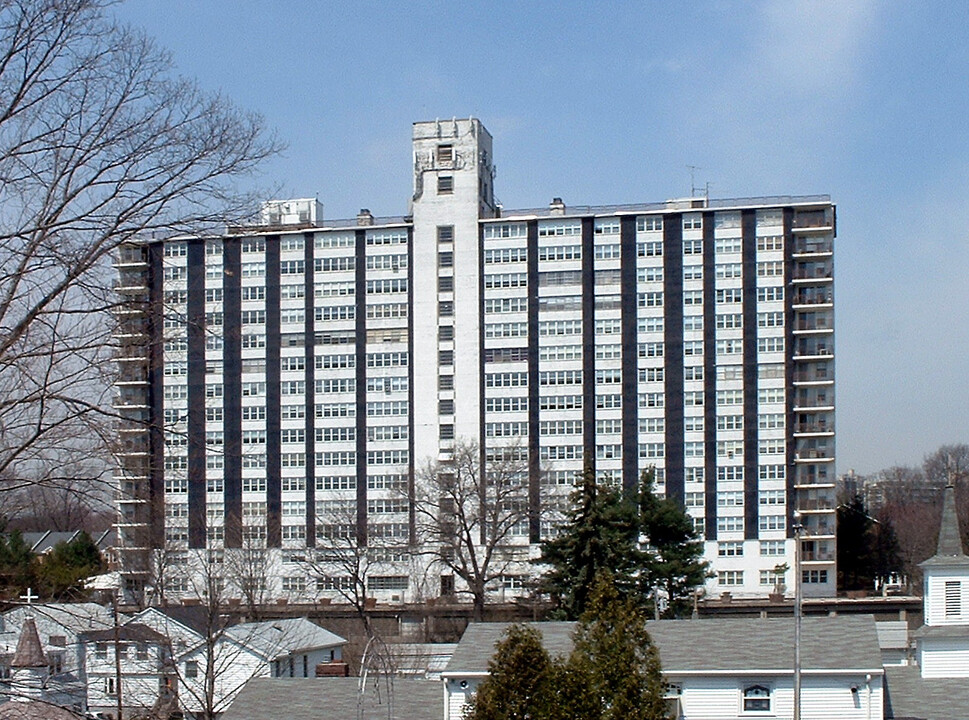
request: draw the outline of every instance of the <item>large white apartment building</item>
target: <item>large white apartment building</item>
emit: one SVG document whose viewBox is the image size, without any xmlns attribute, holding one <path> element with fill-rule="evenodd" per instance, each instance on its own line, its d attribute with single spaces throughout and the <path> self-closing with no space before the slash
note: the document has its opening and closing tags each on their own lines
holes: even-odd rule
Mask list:
<svg viewBox="0 0 969 720">
<path fill-rule="evenodd" d="M 682 501 L 705 539 L 705 553 L 716 573 L 707 590 L 710 594 L 767 595 L 779 564 L 794 567 L 795 522 L 799 517 L 804 594 L 835 594 L 833 247 L 836 210 L 827 196 L 676 200 L 638 205 L 575 207 L 556 199 L 546 208 L 510 211 L 495 204 L 492 137 L 477 119 L 414 123 L 412 200 L 406 217 L 376 218 L 365 210 L 349 221 L 325 221 L 315 199 L 265 203 L 260 225 L 232 228 L 222 237 L 176 238 L 130 245 L 119 254 L 120 290 L 132 300 L 118 331 L 123 342 L 117 409 L 132 421 L 122 427 L 119 528 L 131 588 L 153 581 L 140 549 L 205 550 L 214 558 L 251 544 L 268 547 L 275 567 L 266 579 L 269 597 L 318 597 L 334 589 L 307 576 L 298 561 L 318 547 L 334 511 L 346 511 L 359 537 L 376 536 L 399 547 L 370 585 L 376 598 L 402 600 L 433 596 L 449 585 L 433 568 L 414 571 L 406 550 L 422 540 L 414 530 L 414 474 L 431 462 L 447 462 L 456 443 L 475 441 L 487 452 L 512 445 L 528 465 L 528 514 L 514 541 L 532 552 L 550 531 L 586 459 L 598 473 L 630 487 L 650 465 L 657 470 L 657 490 Z M 179 577 L 170 577 L 170 593 L 188 589 Z M 520 588 L 522 577 L 508 577 L 505 587 Z"/>
</svg>

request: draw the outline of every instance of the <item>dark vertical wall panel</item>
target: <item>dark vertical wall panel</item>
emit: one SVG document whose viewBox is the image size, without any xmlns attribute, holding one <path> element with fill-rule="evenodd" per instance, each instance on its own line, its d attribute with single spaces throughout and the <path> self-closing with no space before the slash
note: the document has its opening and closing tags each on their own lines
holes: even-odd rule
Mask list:
<svg viewBox="0 0 969 720">
<path fill-rule="evenodd" d="M 148 543 L 151 548 L 163 548 L 165 543 L 164 450 L 164 361 L 163 357 L 164 335 L 163 243 L 154 243 L 148 246 L 149 278 L 149 303 L 147 323 L 148 343 L 147 351 L 150 388 L 149 441 L 150 452 L 148 473 L 149 527 Z"/>
<path fill-rule="evenodd" d="M 189 508 L 188 531 L 190 548 L 204 548 L 206 544 L 206 461 L 205 428 L 205 259 L 204 240 L 197 238 L 187 242 L 188 295 L 187 316 L 188 364 L 188 419 L 187 423 L 188 443 L 188 500 Z"/>
<path fill-rule="evenodd" d="M 784 256 L 784 309 L 785 327 L 784 331 L 785 353 L 785 385 L 786 455 L 785 459 L 787 502 L 786 508 L 788 537 L 794 537 L 794 515 L 798 505 L 796 485 L 797 477 L 797 469 L 795 463 L 795 442 L 794 438 L 795 416 L 794 411 L 795 397 L 793 360 L 795 337 L 793 332 L 794 324 L 793 298 L 794 288 L 792 283 L 794 242 L 792 230 L 793 220 L 793 208 L 785 208 L 783 212 Z"/>
<path fill-rule="evenodd" d="M 415 432 L 416 428 L 414 387 L 415 383 L 414 350 L 414 285 L 415 281 L 414 270 L 414 239 L 413 226 L 408 226 L 407 231 L 408 243 L 407 247 L 408 265 L 407 275 L 408 283 L 407 308 L 408 322 L 407 330 L 408 366 L 408 484 L 407 488 L 409 505 L 408 513 L 409 533 L 409 543 L 414 547 L 417 542 L 416 515 L 416 473 L 415 450 Z M 357 410 L 365 415 L 366 411 L 365 406 Z"/>
<path fill-rule="evenodd" d="M 639 485 L 638 418 L 638 382 L 637 261 L 636 216 L 622 216 L 620 220 L 620 281 L 622 301 L 621 308 L 622 395 L 621 405 L 622 421 L 622 480 L 624 492 L 634 493 Z M 585 379 L 586 383 L 594 388 L 595 374 Z M 678 497 L 682 498 L 682 479 Z"/>
<path fill-rule="evenodd" d="M 223 252 L 223 308 L 224 446 L 224 477 L 225 547 L 237 548 L 242 546 L 242 492 L 241 488 L 242 460 L 241 425 L 241 244 L 240 238 L 225 238 Z"/>
<path fill-rule="evenodd" d="M 595 299 L 594 248 L 594 217 L 582 218 L 582 337 L 583 341 L 582 362 L 583 453 L 585 466 L 595 469 L 596 455 L 596 441 L 595 422 L 596 416 L 595 395 Z"/>
<path fill-rule="evenodd" d="M 315 274 L 314 257 L 315 237 L 313 233 L 309 232 L 304 235 L 304 314 L 305 318 L 304 335 L 305 369 L 306 392 L 305 397 L 306 408 L 305 414 L 306 496 L 306 543 L 309 548 L 316 547 L 316 517 L 315 510 L 316 488 L 315 435 L 315 349 L 314 278 Z"/>
<path fill-rule="evenodd" d="M 703 358 L 704 396 L 704 482 L 705 538 L 711 541 L 717 539 L 717 514 L 716 397 L 716 321 L 714 213 L 708 212 L 703 215 L 703 320 L 704 354 Z"/>
<path fill-rule="evenodd" d="M 539 435 L 539 358 L 538 315 L 538 222 L 534 220 L 527 223 L 527 270 L 528 304 L 528 433 L 529 478 L 528 501 L 529 531 L 530 542 L 535 543 L 540 540 L 540 505 L 541 501 L 540 480 L 541 469 Z"/>
<path fill-rule="evenodd" d="M 281 464 L 280 373 L 280 236 L 267 236 L 266 241 L 266 373 L 267 392 L 266 401 L 267 458 L 267 547 L 281 547 Z"/>
<path fill-rule="evenodd" d="M 743 344 L 743 410 L 744 432 L 744 495 L 745 539 L 756 539 L 759 533 L 758 476 L 758 378 L 757 355 L 757 284 L 756 261 L 756 211 L 745 209 L 742 213 L 742 254 Z"/>
<path fill-rule="evenodd" d="M 486 444 L 484 438 L 486 397 L 484 382 L 485 366 L 485 315 L 484 308 L 485 304 L 484 277 L 485 273 L 484 252 L 484 227 L 479 223 L 478 228 L 478 285 L 479 289 L 478 300 L 478 357 L 479 361 L 478 374 L 479 413 L 478 424 L 481 440 L 479 444 L 478 461 L 480 477 L 487 477 Z M 479 511 L 483 518 L 487 511 L 487 483 L 482 482 L 479 488 Z M 485 544 L 487 529 L 483 522 L 479 528 L 479 542 Z"/>
<path fill-rule="evenodd" d="M 663 249 L 664 265 L 664 315 L 665 347 L 664 354 L 666 435 L 665 440 L 666 495 L 682 502 L 684 490 L 683 357 L 683 259 L 682 214 L 666 214 L 663 219 L 664 245 Z"/>
<path fill-rule="evenodd" d="M 362 546 L 367 544 L 367 453 L 366 380 L 366 232 L 363 228 L 355 231 L 356 252 L 355 271 L 356 306 L 355 310 L 356 398 L 357 409 L 356 418 L 356 505 L 357 541 Z"/>
</svg>

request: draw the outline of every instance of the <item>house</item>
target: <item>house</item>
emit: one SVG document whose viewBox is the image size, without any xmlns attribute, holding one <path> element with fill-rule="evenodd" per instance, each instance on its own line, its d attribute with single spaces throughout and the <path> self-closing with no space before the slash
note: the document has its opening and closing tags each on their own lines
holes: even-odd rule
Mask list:
<svg viewBox="0 0 969 720">
<path fill-rule="evenodd" d="M 83 698 L 80 688 L 71 683 L 62 683 L 59 678 L 51 675 L 47 656 L 44 651 L 33 617 L 27 616 L 24 620 L 17 642 L 16 649 L 10 661 L 10 673 L 3 683 L 0 693 L 0 720 L 74 720 L 80 716 L 66 708 L 82 706 Z"/>
<path fill-rule="evenodd" d="M 179 677 L 179 704 L 189 714 L 199 714 L 205 707 L 206 688 L 204 681 L 206 674 L 210 672 L 214 688 L 213 710 L 224 711 L 248 681 L 257 677 L 285 678 L 314 677 L 316 664 L 342 660 L 342 648 L 347 641 L 304 618 L 296 618 L 238 624 L 227 627 L 215 635 L 205 638 L 187 651 L 176 656 L 176 670 Z"/>
<path fill-rule="evenodd" d="M 128 716 L 137 711 L 144 712 L 175 700 L 176 679 L 168 638 L 143 624 L 130 622 L 117 628 L 82 633 L 79 639 L 83 650 L 83 678 L 87 691 L 87 708 L 90 713 L 117 713 L 119 686 L 124 714 Z M 119 682 L 118 666 L 122 669 Z"/>
<path fill-rule="evenodd" d="M 78 642 L 79 633 L 110 628 L 114 623 L 112 610 L 95 603 L 86 602 L 82 603 L 50 603 L 16 607 L 0 615 L 0 676 L 9 675 L 9 664 L 27 617 L 32 617 L 37 630 L 44 653 L 47 658 L 53 675 L 65 673 L 78 675 L 82 664 Z"/>
<path fill-rule="evenodd" d="M 652 621 L 646 626 L 658 650 L 671 704 L 680 719 L 729 720 L 748 717 L 791 717 L 793 710 L 794 686 L 794 622 L 792 618 L 709 618 L 705 619 Z M 801 705 L 803 718 L 883 720 L 883 670 L 874 619 L 870 616 L 803 617 L 801 656 L 802 660 Z M 445 720 L 460 720 L 467 702 L 488 673 L 489 651 L 500 639 L 508 625 L 504 623 L 473 623 L 468 627 L 444 673 Z M 542 633 L 544 646 L 553 656 L 571 653 L 574 623 L 559 622 L 533 624 Z"/>
<path fill-rule="evenodd" d="M 210 633 L 207 629 L 215 623 L 208 617 L 208 609 L 200 604 L 190 606 L 167 606 L 149 607 L 132 616 L 130 622 L 142 624 L 165 636 L 169 639 L 173 656 L 177 657 L 199 643 Z"/>
<path fill-rule="evenodd" d="M 936 553 L 921 564 L 924 577 L 924 625 L 914 632 L 916 665 L 886 667 L 888 683 L 888 717 L 897 720 L 964 720 L 969 714 L 969 599 L 969 557 L 964 552 L 956 507 L 955 490 L 951 484 L 944 489 L 942 516 Z"/>
<path fill-rule="evenodd" d="M 364 683 L 361 678 L 349 678 L 255 678 L 249 681 L 222 717 L 222 720 L 265 720 L 269 718 L 298 718 L 302 720 L 330 720 L 334 718 L 357 718 L 361 720 L 441 720 L 441 686 L 437 681 L 412 678 L 371 678 Z"/>
</svg>

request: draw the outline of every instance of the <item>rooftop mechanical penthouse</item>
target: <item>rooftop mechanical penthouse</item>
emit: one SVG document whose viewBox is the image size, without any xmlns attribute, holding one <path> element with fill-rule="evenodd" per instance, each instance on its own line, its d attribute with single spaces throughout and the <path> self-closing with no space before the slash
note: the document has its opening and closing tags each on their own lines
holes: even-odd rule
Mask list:
<svg viewBox="0 0 969 720">
<path fill-rule="evenodd" d="M 445 569 L 411 552 L 423 542 L 414 513 L 419 476 L 430 464 L 446 470 L 456 448 L 478 443 L 482 465 L 502 454 L 521 462 L 527 510 L 509 535 L 504 573 L 489 587 L 496 599 L 526 592 L 538 541 L 554 530 L 585 461 L 602 477 L 629 486 L 649 467 L 656 467 L 657 491 L 680 499 L 702 535 L 715 574 L 708 594 L 765 595 L 774 588 L 776 566 L 794 566 L 795 513 L 800 522 L 803 591 L 810 597 L 835 594 L 833 205 L 827 196 L 683 200 L 603 207 L 569 206 L 557 198 L 546 208 L 507 211 L 495 204 L 492 138 L 478 119 L 413 124 L 413 188 L 407 217 L 374 217 L 367 209 L 348 221 L 326 221 L 315 199 L 265 202 L 259 224 L 230 228 L 224 236 L 152 240 L 123 247 L 118 257 L 119 289 L 130 302 L 122 313 L 116 410 L 123 416 L 119 465 L 119 525 L 128 589 L 186 593 L 197 558 L 221 563 L 237 552 L 267 548 L 266 597 L 296 600 L 332 596 L 346 579 L 336 570 L 324 578 L 307 570 L 306 562 L 326 562 L 329 540 L 346 536 L 378 548 L 369 571 L 368 592 L 382 602 L 417 600 L 462 589 Z M 160 551 L 174 560 L 161 577 L 154 567 Z"/>
</svg>

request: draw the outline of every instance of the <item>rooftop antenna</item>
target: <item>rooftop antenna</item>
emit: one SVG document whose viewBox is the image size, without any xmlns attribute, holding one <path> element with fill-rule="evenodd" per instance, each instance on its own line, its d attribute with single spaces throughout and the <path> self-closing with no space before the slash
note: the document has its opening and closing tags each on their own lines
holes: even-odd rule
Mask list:
<svg viewBox="0 0 969 720">
<path fill-rule="evenodd" d="M 695 175 L 696 171 L 702 169 L 698 166 L 692 165 L 685 166 L 690 170 L 691 190 L 691 197 L 696 197 Z"/>
</svg>

